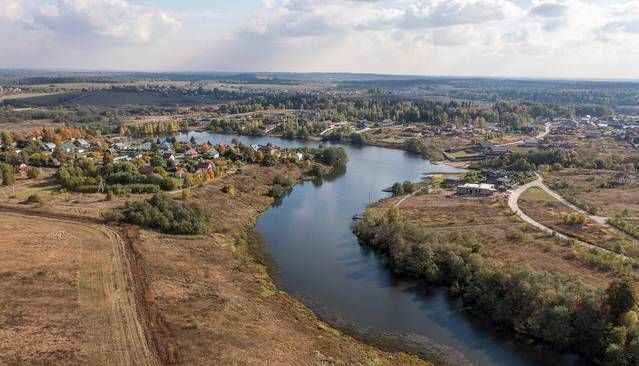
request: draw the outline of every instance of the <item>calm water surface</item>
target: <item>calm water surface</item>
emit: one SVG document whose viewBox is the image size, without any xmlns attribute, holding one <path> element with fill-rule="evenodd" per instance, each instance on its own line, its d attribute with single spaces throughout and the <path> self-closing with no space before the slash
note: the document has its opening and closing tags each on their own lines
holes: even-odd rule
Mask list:
<svg viewBox="0 0 639 366">
<path fill-rule="evenodd" d="M 344 146 L 349 156 L 349 162 L 344 174 L 317 185 L 309 182 L 296 186 L 290 195 L 264 213 L 257 221 L 256 230 L 265 240 L 267 251 L 275 265 L 274 279 L 278 287 L 304 302 L 321 316 L 336 325 L 353 326 L 363 331 L 395 337 L 420 346 L 443 352 L 453 364 L 502 365 L 570 365 L 580 362 L 571 357 L 555 355 L 550 352 L 517 341 L 507 334 L 501 334 L 464 311 L 459 301 L 451 300 L 443 288 L 431 288 L 417 281 L 400 278 L 391 274 L 380 257 L 360 246 L 350 227 L 353 215 L 361 213 L 368 204 L 386 196 L 381 190 L 398 181 L 419 180 L 425 172 L 455 172 L 455 168 L 432 164 L 417 156 L 402 151 L 373 147 Z M 239 137 L 244 144 L 271 142 L 282 147 L 315 146 L 319 144 L 267 137 Z M 234 136 L 192 132 L 178 138 L 185 139 L 195 136 L 198 142 L 229 143 Z"/>
</svg>

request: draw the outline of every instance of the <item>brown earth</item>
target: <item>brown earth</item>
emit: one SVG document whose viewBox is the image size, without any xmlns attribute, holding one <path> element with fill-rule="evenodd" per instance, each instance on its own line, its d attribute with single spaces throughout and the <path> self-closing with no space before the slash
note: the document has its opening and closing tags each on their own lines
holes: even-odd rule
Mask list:
<svg viewBox="0 0 639 366">
<path fill-rule="evenodd" d="M 158 365 L 158 360 L 147 344 L 143 329 L 138 319 L 136 302 L 130 291 L 131 280 L 127 258 L 123 254 L 123 243 L 115 232 L 102 225 L 59 220 L 9 213 L 3 210 L 0 214 L 0 279 L 0 361 L 1 365 L 95 365 L 99 364 L 120 365 Z"/>
<path fill-rule="evenodd" d="M 615 187 L 603 188 L 603 186 L 611 181 L 615 172 L 606 170 L 564 169 L 563 170 L 543 173 L 544 180 L 557 191 L 563 194 L 573 194 L 579 201 L 597 208 L 599 215 L 611 217 L 617 216 L 621 216 L 625 213 L 631 217 L 639 217 L 639 185 L 636 174 L 633 180 L 630 184 Z"/>
<path fill-rule="evenodd" d="M 629 256 L 635 256 L 639 255 L 636 247 L 633 242 L 628 240 L 618 233 L 618 231 L 600 224 L 586 217 L 585 222 L 579 225 L 567 223 L 565 219 L 566 215 L 575 214 L 574 210 L 562 203 L 558 201 L 546 193 L 536 188 L 532 188 L 523 193 L 519 201 L 520 208 L 528 215 L 535 220 L 559 232 L 591 244 L 611 250 L 615 250 L 619 245 L 623 245 L 626 249 Z"/>
<path fill-rule="evenodd" d="M 386 353 L 358 342 L 325 324 L 300 303 L 274 287 L 263 264 L 253 254 L 250 235 L 245 233 L 253 226 L 255 218 L 271 203 L 271 198 L 265 196 L 274 176 L 283 173 L 282 168 L 265 168 L 250 166 L 242 169 L 241 173 L 224 178 L 193 191 L 190 201 L 200 203 L 204 209 L 213 214 L 212 230 L 208 235 L 189 237 L 166 235 L 147 230 L 129 231 L 129 239 L 145 270 L 149 287 L 147 298 L 162 316 L 167 332 L 161 336 L 160 343 L 174 345 L 175 352 L 171 356 L 177 365 L 314 365 L 427 364 L 415 357 L 400 353 Z M 237 190 L 234 197 L 221 191 L 224 186 L 234 186 Z M 297 178 L 302 174 L 299 170 L 287 169 L 288 173 Z"/>
<path fill-rule="evenodd" d="M 443 243 L 459 240 L 467 240 L 476 241 L 482 245 L 482 253 L 501 263 L 524 265 L 536 270 L 562 274 L 566 277 L 579 279 L 585 283 L 604 289 L 615 274 L 609 271 L 595 268 L 576 255 L 573 248 L 562 243 L 544 233 L 538 231 L 523 222 L 509 210 L 505 198 L 500 196 L 489 198 L 453 198 L 451 192 L 443 191 L 430 194 L 417 195 L 406 200 L 400 205 L 401 212 L 408 221 L 419 225 Z M 394 197 L 380 201 L 368 209 L 375 214 L 381 214 L 401 198 Z"/>
<path fill-rule="evenodd" d="M 298 179 L 303 173 L 294 165 L 269 168 L 246 166 L 240 172 L 192 189 L 189 201 L 201 206 L 214 217 L 211 232 L 201 236 L 172 236 L 128 226 L 110 228 L 100 224 L 100 212 L 144 196 L 122 197 L 110 202 L 103 200 L 103 196 L 59 192 L 50 178 L 18 181 L 15 194 L 7 187 L 0 189 L 4 208 L 0 208 L 0 232 L 9 234 L 0 238 L 1 269 L 0 302 L 0 364 L 75 364 L 258 365 L 424 365 L 428 363 L 408 354 L 385 352 L 357 341 L 324 323 L 300 303 L 274 287 L 249 234 L 256 218 L 273 200 L 265 195 L 275 175 L 288 174 Z M 34 193 L 45 195 L 47 202 L 40 205 L 21 204 L 25 197 Z M 223 187 L 235 186 L 235 195 L 222 192 Z M 27 214 L 7 213 L 7 209 Z"/>
</svg>

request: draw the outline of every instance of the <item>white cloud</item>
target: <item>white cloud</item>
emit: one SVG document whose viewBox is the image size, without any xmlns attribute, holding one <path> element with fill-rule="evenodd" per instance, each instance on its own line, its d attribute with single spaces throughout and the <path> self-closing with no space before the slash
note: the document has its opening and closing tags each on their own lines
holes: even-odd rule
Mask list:
<svg viewBox="0 0 639 366">
<path fill-rule="evenodd" d="M 0 32 L 11 36 L 0 38 L 0 66 L 22 66 L 21 61 L 31 65 L 63 67 L 98 67 L 140 69 L 185 69 L 247 71 L 338 71 L 431 74 L 463 74 L 618 77 L 636 77 L 639 73 L 639 0 L 612 0 L 604 1 L 578 0 L 531 0 L 527 6 L 513 0 L 264 0 L 258 8 L 231 14 L 216 12 L 212 4 L 210 12 L 164 12 L 158 9 L 134 5 L 128 0 L 48 0 L 47 6 L 35 0 L 0 0 Z"/>
<path fill-rule="evenodd" d="M 23 1 L 19 0 L 0 0 L 0 22 L 6 21 L 7 22 L 14 22 L 21 18 L 25 11 Z"/>
<path fill-rule="evenodd" d="M 164 34 L 178 29 L 181 25 L 180 21 L 165 13 L 130 4 L 125 0 L 59 0 L 53 3 L 40 4 L 29 0 L 20 1 L 8 0 L 0 0 L 0 9 L 4 10 L 0 14 L 5 14 L 4 20 L 22 25 L 22 32 L 37 31 L 46 32 L 49 37 L 62 37 L 69 41 L 92 42 L 114 42 L 139 44 L 152 42 Z"/>
</svg>

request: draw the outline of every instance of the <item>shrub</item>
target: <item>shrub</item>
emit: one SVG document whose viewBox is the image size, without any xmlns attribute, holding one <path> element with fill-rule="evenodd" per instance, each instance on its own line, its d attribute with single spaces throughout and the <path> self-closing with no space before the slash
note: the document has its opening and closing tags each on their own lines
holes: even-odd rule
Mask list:
<svg viewBox="0 0 639 366">
<path fill-rule="evenodd" d="M 278 175 L 273 178 L 273 184 L 275 185 L 279 185 L 285 187 L 289 187 L 294 185 L 294 181 L 293 180 L 290 176 L 286 175 Z"/>
<path fill-rule="evenodd" d="M 15 177 L 13 173 L 13 168 L 8 164 L 4 164 L 4 163 L 0 165 L 0 166 L 2 182 L 2 185 L 7 186 L 11 185 L 15 183 Z"/>
<path fill-rule="evenodd" d="M 283 196 L 286 192 L 286 191 L 284 187 L 278 184 L 274 184 L 270 189 L 268 193 L 269 196 L 272 197 L 277 198 Z"/>
<path fill-rule="evenodd" d="M 38 193 L 34 193 L 34 194 L 29 195 L 26 201 L 29 203 L 40 204 L 45 202 L 45 200 L 43 196 Z"/>
<path fill-rule="evenodd" d="M 564 215 L 563 219 L 565 224 L 576 226 L 582 226 L 586 221 L 586 216 L 582 214 L 578 213 L 573 213 L 565 215 Z"/>
<path fill-rule="evenodd" d="M 175 234 L 201 234 L 207 232 L 210 219 L 201 209 L 194 206 L 187 206 L 180 204 L 168 196 L 162 195 L 154 195 L 150 200 L 128 203 L 122 208 L 116 209 L 110 214 L 108 218 L 115 221 L 125 222 L 138 225 L 157 229 L 164 233 Z"/>
<path fill-rule="evenodd" d="M 37 167 L 32 167 L 34 168 L 30 168 L 27 173 L 28 178 L 32 179 L 36 179 L 41 177 L 42 173 L 42 171 L 41 169 Z"/>
</svg>

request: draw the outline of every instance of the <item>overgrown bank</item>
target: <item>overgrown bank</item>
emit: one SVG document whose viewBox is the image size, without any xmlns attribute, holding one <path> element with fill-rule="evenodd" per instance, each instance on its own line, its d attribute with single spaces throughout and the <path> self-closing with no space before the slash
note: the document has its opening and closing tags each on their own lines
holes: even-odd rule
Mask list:
<svg viewBox="0 0 639 366">
<path fill-rule="evenodd" d="M 400 274 L 421 278 L 432 283 L 447 285 L 453 295 L 461 297 L 466 305 L 475 311 L 489 316 L 496 325 L 513 329 L 517 332 L 545 343 L 560 351 L 576 351 L 595 363 L 610 365 L 634 365 L 639 359 L 639 328 L 637 324 L 637 298 L 633 284 L 630 280 L 620 279 L 613 281 L 606 291 L 599 291 L 575 281 L 551 273 L 535 271 L 520 265 L 504 265 L 482 255 L 482 244 L 474 240 L 466 240 L 463 236 L 449 242 L 439 241 L 432 235 L 418 226 L 405 221 L 399 209 L 393 207 L 380 217 L 367 217 L 354 225 L 354 231 L 362 244 L 373 248 L 388 257 L 390 269 Z"/>
</svg>

